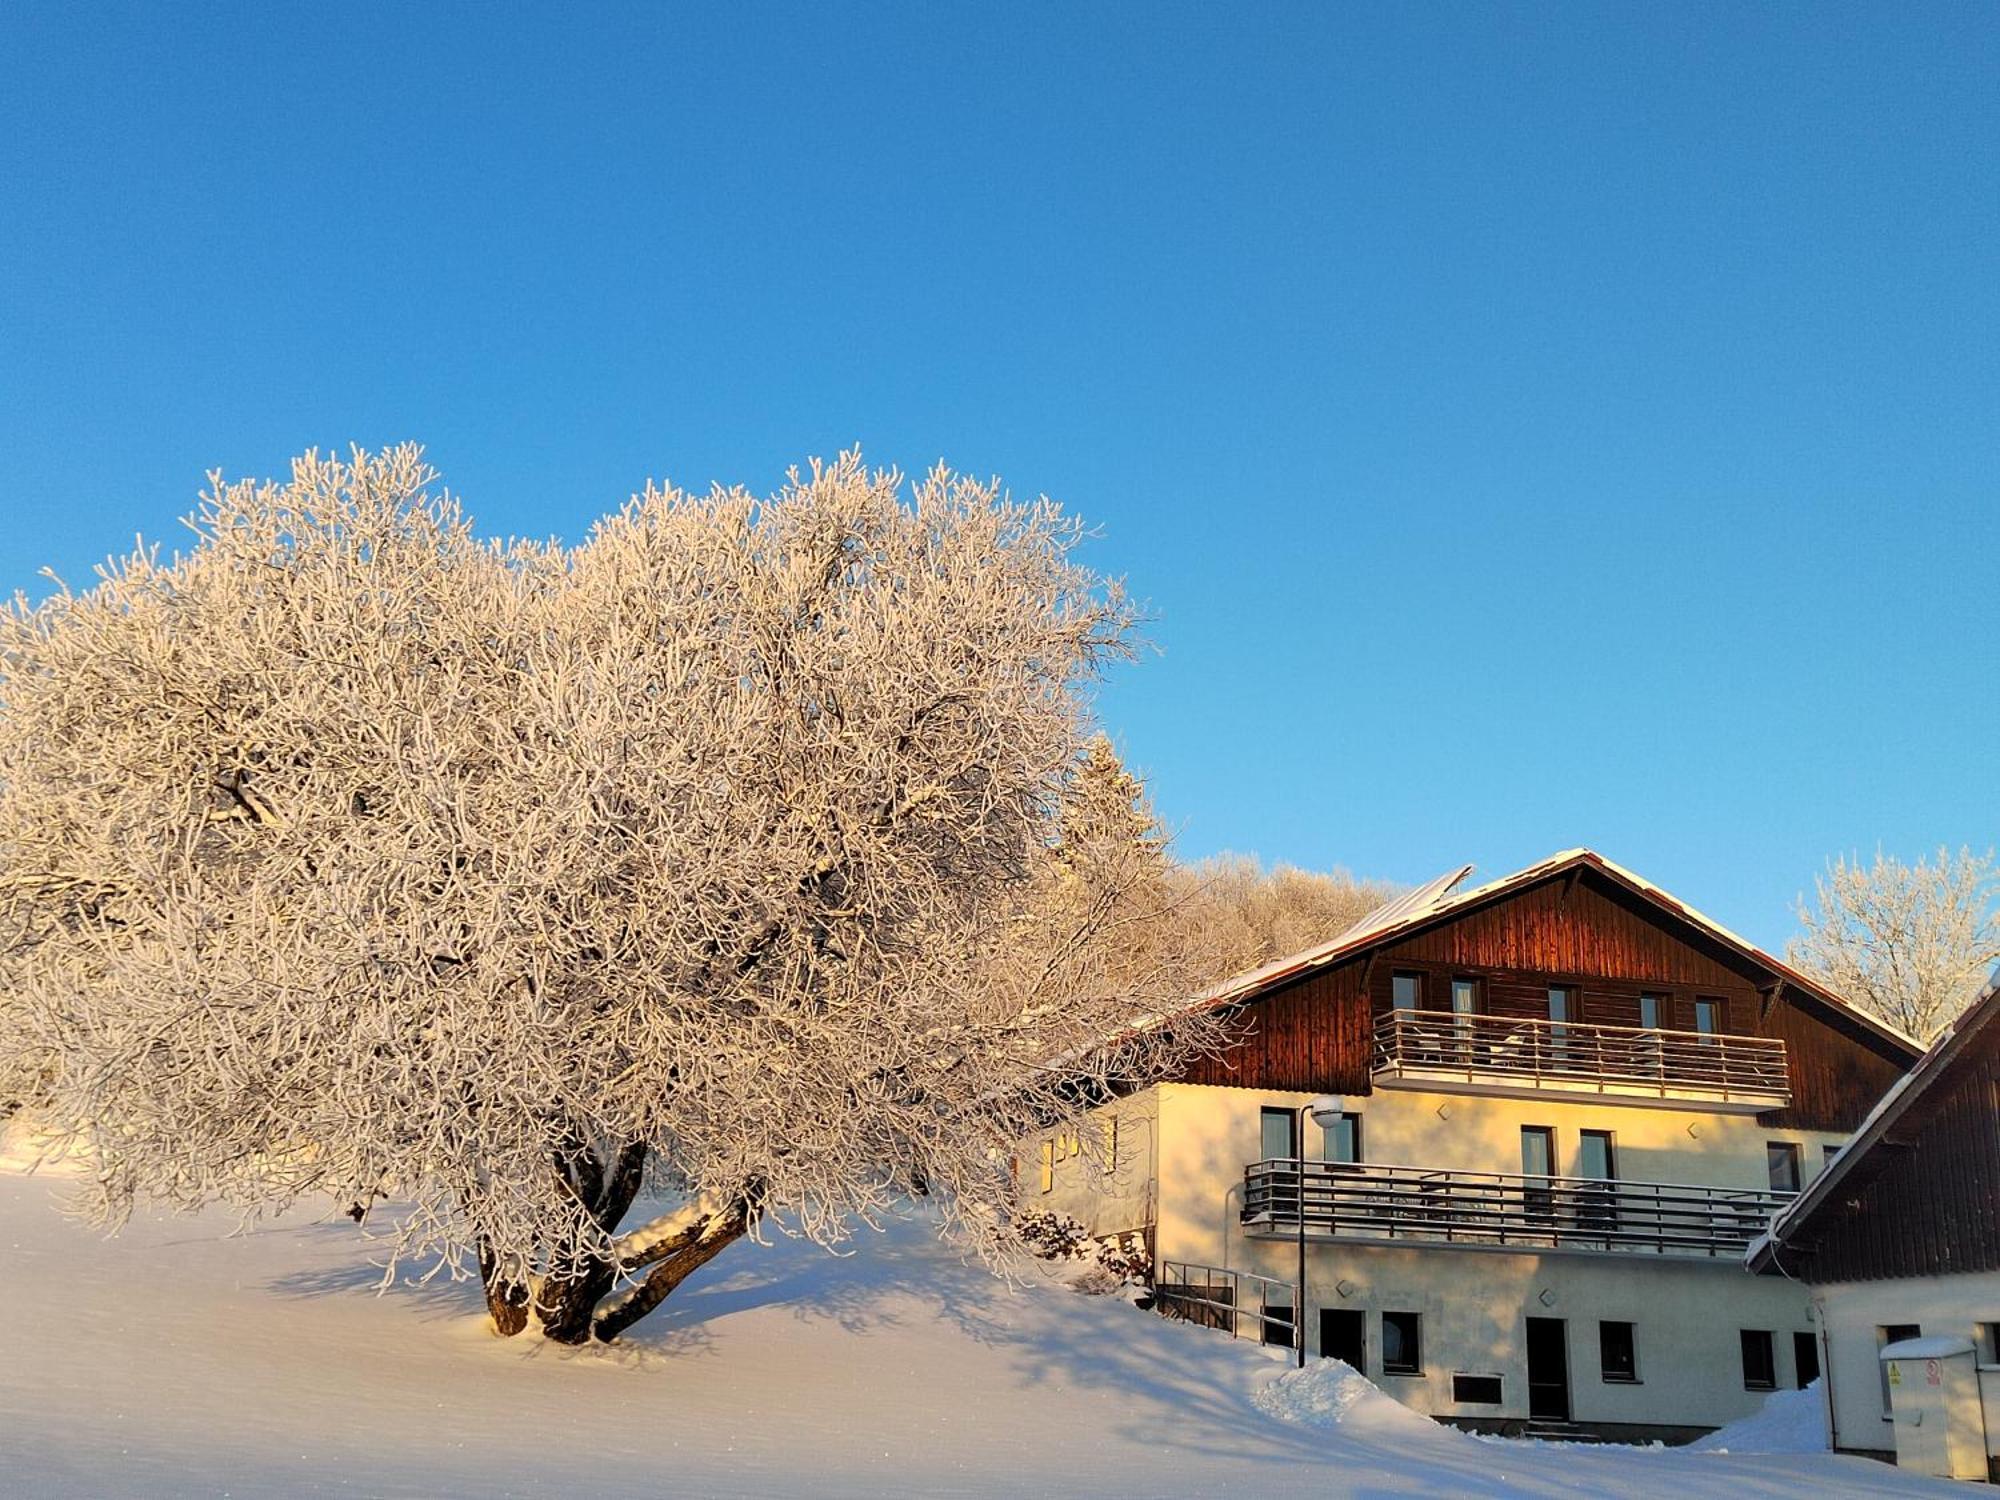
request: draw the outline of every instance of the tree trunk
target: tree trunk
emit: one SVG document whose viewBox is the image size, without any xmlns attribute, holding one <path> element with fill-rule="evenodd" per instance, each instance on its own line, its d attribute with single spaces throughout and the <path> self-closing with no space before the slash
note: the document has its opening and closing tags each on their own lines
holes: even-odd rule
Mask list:
<svg viewBox="0 0 2000 1500">
<path fill-rule="evenodd" d="M 595 1317 L 591 1325 L 591 1335 L 600 1342 L 612 1342 L 625 1329 L 651 1311 L 694 1272 L 748 1232 L 751 1216 L 747 1204 L 739 1203 L 725 1213 L 708 1220 L 694 1242 L 660 1260 L 639 1284 Z"/>
<path fill-rule="evenodd" d="M 478 1248 L 480 1272 L 488 1311 L 495 1329 L 500 1335 L 511 1337 L 524 1329 L 528 1320 L 529 1289 L 525 1284 L 500 1275 L 495 1257 L 490 1245 L 482 1238 Z"/>
</svg>

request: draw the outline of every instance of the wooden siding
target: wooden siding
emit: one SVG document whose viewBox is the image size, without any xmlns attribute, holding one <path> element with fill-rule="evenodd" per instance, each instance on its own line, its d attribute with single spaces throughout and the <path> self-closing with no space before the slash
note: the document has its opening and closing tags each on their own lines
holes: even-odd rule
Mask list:
<svg viewBox="0 0 2000 1500">
<path fill-rule="evenodd" d="M 1661 1026 L 1693 1031 L 1696 1001 L 1710 999 L 1720 1004 L 1719 1031 L 1779 1037 L 1787 1043 L 1794 1104 L 1762 1117 L 1773 1127 L 1851 1131 L 1908 1065 L 1911 1058 L 1862 1024 L 1789 987 L 1772 990 L 1776 977 L 1684 920 L 1595 873 L 1583 871 L 1552 877 L 1265 994 L 1238 1009 L 1241 1039 L 1219 1058 L 1197 1060 L 1180 1077 L 1186 1082 L 1291 1091 L 1368 1093 L 1374 1018 L 1391 1007 L 1393 976 L 1400 971 L 1423 975 L 1425 1008 L 1448 1009 L 1450 979 L 1473 978 L 1481 984 L 1481 1009 L 1498 1016 L 1546 1017 L 1548 987 L 1565 984 L 1579 992 L 1573 1022 L 1637 1026 L 1641 994 L 1662 996 Z"/>
<path fill-rule="evenodd" d="M 1855 1167 L 1873 1171 L 1864 1183 L 1843 1182 L 1779 1254 L 1785 1269 L 1822 1283 L 2000 1270 L 2000 1034 L 2000 1026 L 1989 1025 L 1893 1128 Z"/>
<path fill-rule="evenodd" d="M 1197 1059 L 1182 1076 L 1185 1082 L 1292 1091 L 1368 1093 L 1372 1039 L 1369 1010 L 1359 988 L 1362 965 L 1350 963 L 1313 975 L 1266 995 L 1239 1013 L 1240 1039 L 1222 1057 Z"/>
<path fill-rule="evenodd" d="M 1876 1103 L 1908 1069 L 1909 1060 L 1865 1025 L 1786 985 L 1766 1011 L 1747 1030 L 1786 1041 L 1793 1100 L 1791 1107 L 1761 1117 L 1773 1127 L 1846 1131 L 1856 1130 Z"/>
</svg>

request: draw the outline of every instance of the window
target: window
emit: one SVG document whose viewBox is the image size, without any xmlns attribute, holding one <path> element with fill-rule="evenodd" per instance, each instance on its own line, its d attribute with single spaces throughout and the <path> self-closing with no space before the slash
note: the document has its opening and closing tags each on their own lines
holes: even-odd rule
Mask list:
<svg viewBox="0 0 2000 1500">
<path fill-rule="evenodd" d="M 1819 1352 L 1816 1336 L 1810 1331 L 1795 1331 L 1792 1336 L 1793 1342 L 1796 1387 L 1801 1390 L 1807 1387 L 1820 1375 Z"/>
<path fill-rule="evenodd" d="M 1711 998 L 1700 998 L 1695 1001 L 1695 1029 L 1705 1040 L 1718 1034 L 1720 1030 L 1721 1001 Z"/>
<path fill-rule="evenodd" d="M 1392 1003 L 1396 1010 L 1415 1010 L 1421 1008 L 1422 994 L 1422 975 L 1410 972 L 1396 972 L 1392 978 Z"/>
<path fill-rule="evenodd" d="M 1740 1330 L 1740 1337 L 1744 1387 L 1749 1390 L 1774 1390 L 1776 1386 L 1775 1356 L 1773 1333 L 1768 1330 Z"/>
<path fill-rule="evenodd" d="M 1521 1128 L 1522 1173 L 1528 1180 L 1522 1184 L 1522 1209 L 1530 1219 L 1546 1223 L 1554 1217 L 1554 1195 L 1546 1180 L 1554 1175 L 1555 1157 L 1555 1133 L 1553 1127 L 1525 1126 Z"/>
<path fill-rule="evenodd" d="M 1644 1029 L 1659 1029 L 1664 1025 L 1663 1018 L 1668 1009 L 1666 996 L 1654 993 L 1643 993 L 1639 998 L 1639 1024 Z"/>
<path fill-rule="evenodd" d="M 1458 1404 L 1498 1405 L 1503 1403 L 1503 1381 L 1500 1375 L 1469 1374 L 1460 1372 L 1453 1375 L 1452 1386 L 1452 1400 Z"/>
<path fill-rule="evenodd" d="M 1580 1176 L 1597 1181 L 1608 1182 L 1616 1180 L 1614 1139 L 1611 1131 L 1585 1130 L 1581 1132 Z"/>
<path fill-rule="evenodd" d="M 1451 1007 L 1454 1017 L 1454 1061 L 1463 1062 L 1472 1049 L 1475 1023 L 1472 1018 L 1478 1013 L 1478 982 L 1472 979 L 1459 978 L 1451 980 L 1450 993 Z"/>
<path fill-rule="evenodd" d="M 1877 1343 L 1878 1353 L 1891 1344 L 1923 1336 L 1920 1325 L 1885 1325 L 1877 1327 Z M 1889 1384 L 1887 1364 L 1877 1359 L 1883 1420 L 1890 1420 L 1892 1415 L 1891 1388 Z"/>
<path fill-rule="evenodd" d="M 1621 1321 L 1600 1321 L 1599 1326 L 1601 1376 L 1605 1383 L 1639 1383 L 1636 1361 L 1636 1349 L 1633 1323 Z"/>
<path fill-rule="evenodd" d="M 1289 1160 L 1298 1156 L 1296 1135 L 1297 1117 L 1291 1109 L 1266 1107 L 1260 1111 L 1261 1146 L 1261 1160 Z"/>
<path fill-rule="evenodd" d="M 1053 1185 L 1055 1154 L 1055 1140 L 1045 1139 L 1039 1144 L 1040 1192 L 1047 1193 L 1052 1190 Z"/>
<path fill-rule="evenodd" d="M 1555 1148 L 1553 1127 L 1537 1126 L 1523 1126 L 1521 1130 L 1522 1170 L 1524 1175 L 1532 1177 L 1546 1177 L 1554 1175 Z"/>
<path fill-rule="evenodd" d="M 1323 1133 L 1323 1160 L 1330 1162 L 1351 1164 L 1361 1162 L 1361 1115 L 1353 1113 L 1344 1113 L 1325 1125 Z"/>
<path fill-rule="evenodd" d="M 1104 1149 L 1104 1171 L 1108 1176 L 1116 1172 L 1119 1140 L 1118 1119 L 1117 1115 L 1110 1115 L 1105 1124 Z"/>
<path fill-rule="evenodd" d="M 1382 1315 L 1382 1349 L 1383 1373 L 1387 1375 L 1420 1375 L 1422 1371 L 1420 1315 L 1414 1312 L 1385 1311 Z"/>
<path fill-rule="evenodd" d="M 1982 1365 L 1993 1366 L 2000 1365 L 2000 1322 L 1986 1322 L 1977 1325 L 1975 1341 L 1977 1362 Z"/>
<path fill-rule="evenodd" d="M 1575 991 L 1573 987 L 1563 986 L 1551 986 L 1547 992 L 1548 1020 L 1559 1024 L 1576 1019 L 1575 1012 Z"/>
<path fill-rule="evenodd" d="M 1822 1146 L 1823 1163 L 1831 1162 L 1842 1148 L 1840 1144 L 1827 1143 Z"/>
<path fill-rule="evenodd" d="M 1617 1190 L 1609 1185 L 1616 1180 L 1616 1161 L 1613 1135 L 1610 1131 L 1586 1130 L 1580 1133 L 1579 1175 L 1603 1186 L 1586 1187 L 1578 1191 L 1578 1228 L 1609 1234 L 1618 1227 Z"/>
<path fill-rule="evenodd" d="M 1291 1299 L 1274 1300 L 1267 1296 L 1262 1308 L 1262 1343 L 1287 1348 L 1294 1348 L 1294 1305 Z"/>
<path fill-rule="evenodd" d="M 1801 1182 L 1800 1148 L 1794 1143 L 1767 1142 L 1767 1166 L 1770 1188 L 1773 1192 L 1798 1193 Z"/>
</svg>

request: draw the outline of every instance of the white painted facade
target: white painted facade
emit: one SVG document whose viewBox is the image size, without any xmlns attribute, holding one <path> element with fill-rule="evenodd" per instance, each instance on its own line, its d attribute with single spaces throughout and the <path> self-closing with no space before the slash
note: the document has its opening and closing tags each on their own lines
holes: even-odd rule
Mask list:
<svg viewBox="0 0 2000 1500">
<path fill-rule="evenodd" d="M 2000 1270 L 1956 1275 L 1908 1277 L 1867 1282 L 1833 1283 L 1810 1288 L 1823 1331 L 1831 1444 L 1841 1450 L 1887 1454 L 1894 1448 L 1879 1355 L 1889 1331 L 1915 1329 L 1923 1337 L 1954 1336 L 1971 1340 L 1978 1353 L 1978 1372 L 1987 1454 L 2000 1456 L 2000 1350 L 1996 1350 L 1994 1330 L 2000 1327 Z"/>
<path fill-rule="evenodd" d="M 1410 1406 L 1435 1416 L 1491 1425 L 1528 1419 L 1527 1317 L 1561 1320 L 1571 1419 L 1574 1423 L 1686 1436 L 1754 1412 L 1770 1389 L 1802 1384 L 1800 1342 L 1818 1349 L 1809 1289 L 1745 1272 L 1739 1254 L 1693 1255 L 1636 1250 L 1465 1247 L 1414 1238 L 1385 1243 L 1312 1234 L 1305 1247 L 1307 1353 L 1317 1354 L 1324 1310 L 1363 1313 L 1365 1373 Z M 1263 1158 L 1262 1111 L 1309 1106 L 1312 1095 L 1165 1083 L 1101 1109 L 1073 1144 L 1056 1143 L 1043 1180 L 1023 1182 L 1031 1205 L 1071 1214 L 1099 1236 L 1151 1227 L 1156 1259 L 1261 1275 L 1292 1286 L 1300 1255 L 1294 1227 L 1244 1225 L 1245 1168 Z M 1620 1181 L 1763 1190 L 1770 1186 L 1767 1144 L 1794 1144 L 1808 1180 L 1845 1137 L 1827 1132 L 1767 1129 L 1752 1114 L 1620 1100 L 1514 1097 L 1380 1087 L 1344 1103 L 1360 1120 L 1361 1162 L 1483 1173 L 1521 1173 L 1523 1126 L 1553 1130 L 1556 1175 L 1579 1175 L 1582 1131 L 1609 1131 Z M 1382 1363 L 1384 1312 L 1418 1314 L 1422 1373 L 1390 1374 Z M 1605 1378 L 1600 1323 L 1630 1323 L 1637 1379 Z M 1771 1386 L 1746 1383 L 1743 1329 L 1770 1334 Z M 1500 1377 L 1498 1402 L 1455 1400 L 1454 1375 Z M 1322 1155 L 1321 1131 L 1307 1118 L 1303 1150 L 1309 1158 Z M 1116 1119 L 1116 1158 L 1106 1159 L 1112 1119 Z M 1254 1316 L 1239 1325 L 1254 1336 Z"/>
</svg>

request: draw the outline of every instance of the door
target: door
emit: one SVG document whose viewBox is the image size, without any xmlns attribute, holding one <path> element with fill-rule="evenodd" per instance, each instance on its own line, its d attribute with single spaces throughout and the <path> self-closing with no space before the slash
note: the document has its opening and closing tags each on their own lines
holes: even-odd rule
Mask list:
<svg viewBox="0 0 2000 1500">
<path fill-rule="evenodd" d="M 1526 1321 L 1526 1334 L 1530 1418 L 1567 1422 L 1570 1417 L 1570 1395 L 1566 1345 L 1566 1325 L 1563 1319 L 1529 1317 Z"/>
<path fill-rule="evenodd" d="M 1341 1360 L 1359 1372 L 1365 1373 L 1365 1345 L 1366 1313 L 1358 1310 L 1336 1309 L 1321 1309 L 1319 1356 Z"/>
</svg>

